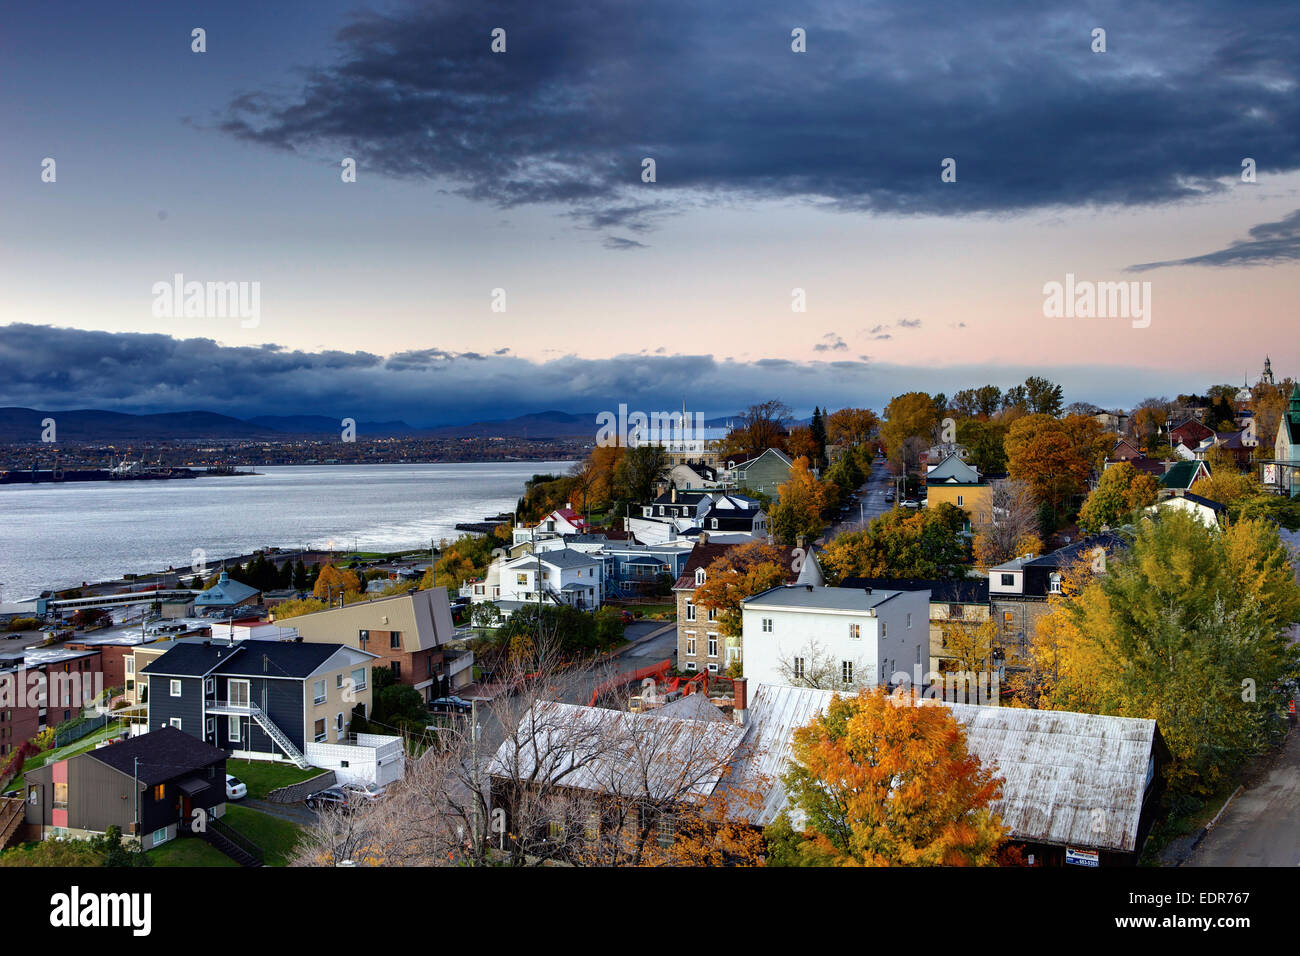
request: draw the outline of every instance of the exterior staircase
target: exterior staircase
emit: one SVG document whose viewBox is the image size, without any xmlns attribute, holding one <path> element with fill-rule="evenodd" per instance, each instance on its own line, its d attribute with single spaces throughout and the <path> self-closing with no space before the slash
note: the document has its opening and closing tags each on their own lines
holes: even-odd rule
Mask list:
<svg viewBox="0 0 1300 956">
<path fill-rule="evenodd" d="M 13 840 L 24 820 L 25 814 L 25 804 L 23 798 L 4 798 L 0 803 L 0 849 L 6 849 Z"/>
<path fill-rule="evenodd" d="M 249 711 L 252 717 L 267 734 L 295 764 L 299 769 L 308 770 L 312 765 L 290 739 L 269 717 L 258 705 L 249 703 Z"/>
<path fill-rule="evenodd" d="M 203 830 L 197 832 L 187 825 L 186 828 L 191 834 L 199 837 L 242 867 L 254 868 L 264 866 L 263 851 L 244 836 L 217 819 L 209 819 Z"/>
</svg>

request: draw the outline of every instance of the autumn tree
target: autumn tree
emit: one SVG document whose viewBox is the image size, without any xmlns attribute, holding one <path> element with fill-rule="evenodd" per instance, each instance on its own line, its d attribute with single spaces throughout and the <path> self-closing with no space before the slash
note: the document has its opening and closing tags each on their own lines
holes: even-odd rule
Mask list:
<svg viewBox="0 0 1300 956">
<path fill-rule="evenodd" d="M 935 507 L 914 511 L 896 508 L 875 519 L 866 530 L 841 534 L 830 541 L 820 555 L 820 565 L 829 582 L 837 582 L 847 577 L 910 577 L 940 579 L 964 576 L 969 550 L 962 533 L 965 525 L 965 513 L 951 504 L 944 503 Z"/>
<path fill-rule="evenodd" d="M 348 592 L 361 592 L 361 584 L 355 572 L 347 569 L 340 569 L 331 564 L 324 567 L 317 578 L 313 591 L 315 597 L 328 603 L 332 598 L 341 597 Z"/>
<path fill-rule="evenodd" d="M 1071 498 L 1084 490 L 1096 464 L 1105 453 L 1106 442 L 1102 435 L 1100 424 L 1094 419 L 1083 416 L 1073 416 L 1063 420 L 1044 414 L 1029 414 L 1015 421 L 1010 427 L 1005 442 L 1009 475 L 1014 478 L 1026 481 L 1037 498 L 1050 506 L 1055 521 Z"/>
<path fill-rule="evenodd" d="M 1250 756 L 1261 751 L 1284 725 L 1281 717 L 1288 694 L 1283 685 L 1300 674 L 1300 651 L 1288 641 L 1287 630 L 1300 619 L 1300 594 L 1287 549 L 1270 523 L 1242 520 L 1225 529 L 1208 528 L 1185 512 L 1171 511 L 1142 521 L 1127 557 L 1115 557 L 1077 595 L 1062 602 L 1048 641 L 1035 637 L 1034 656 L 1053 655 L 1054 678 L 1038 706 L 1155 719 L 1174 757 L 1168 778 L 1175 795 L 1211 794 Z"/>
<path fill-rule="evenodd" d="M 302 599 L 293 599 L 276 604 L 271 611 L 271 616 L 274 621 L 280 621 L 326 609 L 327 605 L 324 601 L 312 598 L 304 598 Z"/>
<path fill-rule="evenodd" d="M 991 482 L 990 511 L 976 516 L 973 526 L 974 536 L 973 547 L 976 566 L 982 572 L 1019 556 L 1029 554 L 1038 555 L 1043 550 L 1038 517 L 1038 502 L 1028 484 L 1018 479 L 1002 479 Z"/>
<path fill-rule="evenodd" d="M 787 426 L 793 415 L 793 410 L 785 403 L 774 399 L 753 405 L 743 412 L 722 444 L 723 454 L 729 456 L 742 456 L 761 453 L 769 448 L 775 448 L 784 451 L 786 447 Z"/>
<path fill-rule="evenodd" d="M 932 431 L 939 420 L 932 397 L 924 392 L 907 392 L 892 399 L 885 410 L 885 421 L 880 427 L 880 434 L 887 448 L 890 459 L 897 463 L 901 463 L 903 444 L 908 438 L 919 437 L 928 442 Z"/>
<path fill-rule="evenodd" d="M 1086 531 L 1095 532 L 1120 524 L 1138 510 L 1154 504 L 1158 498 L 1159 485 L 1154 477 L 1137 469 L 1130 462 L 1120 462 L 1107 468 L 1081 508 L 1078 519 L 1079 525 Z"/>
<path fill-rule="evenodd" d="M 734 547 L 712 561 L 705 569 L 705 581 L 695 589 L 692 599 L 695 605 L 714 612 L 721 633 L 726 637 L 739 637 L 742 632 L 740 605 L 744 599 L 776 586 L 794 576 L 788 551 L 762 541 L 752 541 Z"/>
<path fill-rule="evenodd" d="M 796 426 L 790 429 L 786 442 L 786 450 L 793 460 L 802 456 L 815 466 L 822 456 L 822 446 L 817 441 L 810 427 L 804 426 Z"/>
<path fill-rule="evenodd" d="M 656 483 L 667 467 L 668 461 L 664 447 L 656 444 L 647 444 L 627 449 L 616 464 L 614 472 L 614 483 L 616 499 L 626 508 L 631 505 L 647 502 L 653 498 Z"/>
<path fill-rule="evenodd" d="M 855 697 L 833 698 L 826 712 L 793 733 L 791 765 L 784 778 L 792 810 L 803 826 L 792 827 L 787 816 L 784 836 L 779 829 L 768 838 L 775 850 L 770 863 L 813 862 L 822 865 L 899 866 L 996 866 L 998 850 L 1010 833 L 990 806 L 1001 797 L 1001 779 L 969 752 L 964 731 L 947 707 L 903 704 L 878 691 L 863 691 Z"/>
<path fill-rule="evenodd" d="M 825 526 L 822 515 L 825 505 L 826 493 L 821 484 L 811 472 L 808 457 L 798 457 L 794 462 L 787 481 L 778 487 L 778 502 L 770 511 L 769 522 L 773 535 L 782 545 L 793 546 L 801 536 L 810 542 L 820 535 Z"/>
<path fill-rule="evenodd" d="M 843 445 L 858 445 L 867 441 L 875 431 L 879 424 L 878 416 L 871 409 L 846 407 L 831 413 L 826 419 L 827 437 L 832 444 Z"/>
</svg>

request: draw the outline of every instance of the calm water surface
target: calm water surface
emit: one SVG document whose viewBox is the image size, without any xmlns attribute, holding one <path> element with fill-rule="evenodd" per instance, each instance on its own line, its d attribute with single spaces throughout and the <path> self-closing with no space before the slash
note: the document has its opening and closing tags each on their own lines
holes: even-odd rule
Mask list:
<svg viewBox="0 0 1300 956">
<path fill-rule="evenodd" d="M 95 482 L 63 485 L 0 486 L 0 602 L 32 598 L 42 590 L 116 578 L 127 572 L 146 573 L 170 566 L 189 568 L 193 549 L 204 548 L 209 562 L 267 546 L 353 548 L 354 538 L 362 551 L 428 547 L 431 541 L 458 536 L 453 525 L 513 510 L 526 480 L 536 473 L 561 473 L 569 467 L 567 462 L 511 462 L 497 463 L 275 467 L 259 467 L 257 476 L 203 477 L 192 480 Z"/>
</svg>

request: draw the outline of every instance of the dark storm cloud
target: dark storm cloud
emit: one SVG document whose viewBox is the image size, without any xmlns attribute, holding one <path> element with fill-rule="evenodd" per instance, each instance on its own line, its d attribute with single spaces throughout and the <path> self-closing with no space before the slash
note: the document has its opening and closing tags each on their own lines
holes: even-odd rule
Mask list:
<svg viewBox="0 0 1300 956">
<path fill-rule="evenodd" d="M 833 402 L 881 407 L 894 395 L 916 389 L 952 392 L 962 384 L 993 382 L 1010 386 L 1043 369 L 985 366 L 922 368 L 847 360 L 803 362 L 767 357 L 747 363 L 705 355 L 622 355 L 600 360 L 567 355 L 539 362 L 498 354 L 454 353 L 435 348 L 385 357 L 368 353 L 307 352 L 276 347 L 226 347 L 208 339 L 177 339 L 159 334 L 102 332 L 21 324 L 0 326 L 0 405 L 51 410 L 94 408 L 134 413 L 203 410 L 234 416 L 325 414 L 383 421 L 401 419 L 418 426 L 461 423 L 554 409 L 582 412 L 616 408 L 619 403 L 647 410 L 679 407 L 683 400 L 707 414 L 731 414 L 755 402 L 778 397 L 804 412 L 834 396 Z M 1153 373 L 1119 365 L 1103 368 L 1053 369 L 1052 378 L 1065 386 L 1068 398 L 1110 405 L 1136 402 L 1131 383 L 1141 381 L 1145 390 L 1175 393 L 1187 386 L 1187 369 Z"/>
<path fill-rule="evenodd" d="M 1213 193 L 1238 172 L 1241 156 L 1267 156 L 1272 171 L 1300 167 L 1300 5 L 1254 0 L 1187 5 L 1120 0 L 1090 4 L 986 2 L 973 7 L 932 0 L 878 7 L 817 0 L 794 9 L 752 0 L 560 3 L 443 0 L 390 14 L 362 13 L 340 32 L 337 58 L 307 69 L 301 89 L 288 95 L 251 90 L 233 101 L 219 124 L 232 135 L 268 146 L 329 156 L 349 155 L 386 176 L 430 180 L 468 197 L 500 205 L 557 204 L 592 228 L 642 229 L 655 217 L 692 201 L 800 198 L 839 209 L 911 213 L 997 213 L 1060 205 L 1161 203 Z M 940 182 L 940 162 L 950 156 L 957 162 L 957 182 Z M 790 52 L 793 26 L 807 29 L 807 53 Z M 507 30 L 507 53 L 490 53 L 490 31 Z M 1107 30 L 1107 53 L 1091 52 L 1091 30 Z M 656 183 L 641 182 L 643 157 L 657 160 Z"/>
<path fill-rule="evenodd" d="M 1131 265 L 1126 271 L 1142 272 L 1165 267 L 1189 265 L 1232 266 L 1268 265 L 1286 262 L 1300 261 L 1300 209 L 1278 221 L 1259 224 L 1249 230 L 1250 239 L 1235 241 L 1224 249 L 1187 258 Z"/>
</svg>

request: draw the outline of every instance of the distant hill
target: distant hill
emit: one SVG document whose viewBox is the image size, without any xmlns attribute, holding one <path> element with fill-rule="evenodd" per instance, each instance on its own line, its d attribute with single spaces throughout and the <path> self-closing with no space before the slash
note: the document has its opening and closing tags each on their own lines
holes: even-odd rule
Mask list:
<svg viewBox="0 0 1300 956">
<path fill-rule="evenodd" d="M 137 415 L 93 409 L 46 411 L 16 407 L 0 407 L 0 442 L 28 442 L 40 440 L 43 418 L 55 419 L 58 440 L 85 442 L 115 442 L 131 440 L 151 440 L 339 438 L 342 419 L 323 415 L 261 415 L 246 420 L 207 411 L 193 411 Z M 548 409 L 511 418 L 431 427 L 413 426 L 402 420 L 380 422 L 358 421 L 355 428 L 359 438 L 403 437 L 440 439 L 497 437 L 542 440 L 594 439 L 597 431 L 597 412 L 571 413 Z M 707 423 L 711 428 L 725 423 L 728 419 L 718 418 Z"/>
<path fill-rule="evenodd" d="M 140 415 L 92 409 L 46 411 L 17 407 L 0 407 L 0 442 L 39 441 L 43 430 L 41 422 L 48 417 L 54 419 L 57 441 L 109 442 L 149 439 L 239 438 L 246 439 L 284 437 L 268 427 L 228 416 L 200 410 Z"/>
<path fill-rule="evenodd" d="M 427 434 L 432 437 L 507 437 L 536 439 L 561 438 L 567 439 L 589 437 L 594 440 L 597 429 L 595 412 L 583 414 L 573 414 L 555 410 L 549 410 L 502 420 L 477 421 L 468 424 L 444 426 L 428 430 Z"/>
</svg>

